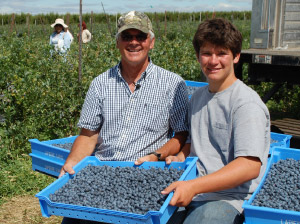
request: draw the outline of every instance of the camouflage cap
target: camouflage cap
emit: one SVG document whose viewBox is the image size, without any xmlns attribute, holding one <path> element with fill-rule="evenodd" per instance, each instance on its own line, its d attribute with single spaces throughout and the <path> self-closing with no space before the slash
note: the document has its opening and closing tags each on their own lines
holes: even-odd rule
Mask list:
<svg viewBox="0 0 300 224">
<path fill-rule="evenodd" d="M 118 31 L 117 35 L 124 31 L 124 30 L 131 29 L 137 29 L 145 33 L 147 33 L 150 31 L 154 32 L 153 31 L 151 22 L 147 15 L 141 12 L 135 11 L 131 11 L 127 13 L 120 16 L 117 23 Z"/>
</svg>

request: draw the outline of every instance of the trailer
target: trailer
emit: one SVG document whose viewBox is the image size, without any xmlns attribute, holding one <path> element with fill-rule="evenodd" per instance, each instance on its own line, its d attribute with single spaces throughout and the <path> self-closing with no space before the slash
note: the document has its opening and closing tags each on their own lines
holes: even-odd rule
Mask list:
<svg viewBox="0 0 300 224">
<path fill-rule="evenodd" d="M 259 84 L 262 82 L 271 82 L 275 84 L 269 91 L 265 93 L 262 99 L 265 103 L 285 84 L 291 87 L 294 85 L 300 85 L 300 0 L 253 0 L 252 3 L 251 29 L 250 38 L 250 48 L 241 52 L 239 63 L 235 67 L 236 76 L 241 80 L 246 79 L 249 84 Z M 283 120 L 272 121 L 273 132 L 275 132 L 293 135 L 291 142 L 291 147 L 300 147 L 300 120 L 283 119 Z M 248 64 L 248 74 L 243 76 L 242 72 L 244 64 Z"/>
<path fill-rule="evenodd" d="M 262 82 L 274 82 L 275 84 L 273 88 L 263 96 L 263 101 L 267 102 L 280 87 L 285 83 L 293 85 L 295 84 L 300 85 L 300 0 L 252 0 L 252 7 L 251 28 L 250 41 L 250 49 L 242 50 L 240 60 L 236 67 L 236 74 L 239 79 L 243 80 L 242 72 L 243 64 L 248 64 L 248 77 L 247 77 L 249 84 L 258 84 Z"/>
</svg>

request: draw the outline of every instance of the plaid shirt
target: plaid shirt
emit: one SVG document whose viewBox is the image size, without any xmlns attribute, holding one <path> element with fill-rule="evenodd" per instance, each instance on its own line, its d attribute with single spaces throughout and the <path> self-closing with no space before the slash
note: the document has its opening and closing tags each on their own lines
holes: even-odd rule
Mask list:
<svg viewBox="0 0 300 224">
<path fill-rule="evenodd" d="M 94 131 L 100 129 L 98 141 L 99 145 L 97 149 L 96 155 L 100 160 L 125 161 L 133 161 L 140 157 L 144 156 L 148 153 L 156 150 L 165 144 L 172 136 L 173 132 L 189 131 L 186 120 L 188 107 L 188 101 L 187 88 L 184 80 L 178 75 L 154 65 L 150 60 L 149 65 L 137 83 L 138 88 L 132 93 L 128 85 L 121 75 L 120 68 L 120 63 L 97 77 L 93 80 L 87 93 L 78 125 L 78 127 Z"/>
</svg>

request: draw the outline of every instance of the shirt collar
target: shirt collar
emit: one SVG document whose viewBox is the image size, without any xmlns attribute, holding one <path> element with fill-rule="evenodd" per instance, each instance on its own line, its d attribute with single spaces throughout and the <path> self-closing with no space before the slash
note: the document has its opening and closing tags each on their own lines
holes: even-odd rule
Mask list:
<svg viewBox="0 0 300 224">
<path fill-rule="evenodd" d="M 152 61 L 150 57 L 148 57 L 149 62 L 147 67 L 146 69 L 142 74 L 140 80 L 144 79 L 147 77 L 145 76 L 149 76 L 151 73 L 153 69 L 153 65 Z M 122 75 L 121 74 L 121 61 L 120 61 L 117 66 L 116 69 L 117 67 L 117 73 L 119 77 L 123 79 Z"/>
</svg>

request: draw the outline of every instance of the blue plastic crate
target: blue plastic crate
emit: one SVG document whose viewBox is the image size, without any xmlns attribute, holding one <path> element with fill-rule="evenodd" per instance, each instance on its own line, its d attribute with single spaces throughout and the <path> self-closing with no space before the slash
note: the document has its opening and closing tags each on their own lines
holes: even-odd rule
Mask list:
<svg viewBox="0 0 300 224">
<path fill-rule="evenodd" d="M 170 193 L 159 211 L 150 211 L 143 215 L 111 210 L 75 205 L 51 202 L 49 195 L 54 193 L 57 190 L 66 184 L 71 177 L 71 175 L 67 174 L 54 182 L 36 195 L 39 199 L 42 215 L 45 217 L 49 217 L 53 215 L 82 219 L 110 223 L 129 223 L 140 224 L 144 223 L 151 224 L 165 224 L 174 212 L 176 207 L 168 205 L 174 193 Z M 145 162 L 139 167 L 145 169 L 150 169 L 151 167 L 162 168 L 166 167 L 180 169 L 186 169 L 179 180 L 188 180 L 196 178 L 197 174 L 196 165 L 197 157 L 188 157 L 185 162 L 172 162 L 169 166 L 164 162 Z M 84 159 L 74 167 L 76 173 L 88 165 L 92 165 L 101 166 L 105 165 L 115 167 L 130 167 L 135 166 L 134 162 L 116 161 L 101 161 L 92 156 Z"/>
<path fill-rule="evenodd" d="M 55 144 L 60 144 L 73 143 L 78 136 L 72 136 L 70 137 L 66 137 L 66 138 L 44 141 L 40 141 L 37 139 L 30 139 L 29 141 L 31 144 L 31 153 L 29 154 L 32 158 L 32 169 L 36 171 L 40 171 L 47 174 L 58 177 L 59 171 L 64 163 L 70 152 L 70 150 L 65 149 L 54 146 L 52 145 Z"/>
<path fill-rule="evenodd" d="M 54 177 L 58 177 L 61 169 L 64 163 L 63 161 L 55 159 L 50 157 L 42 156 L 30 153 L 29 155 L 31 156 L 32 160 L 32 170 L 47 174 L 48 175 L 50 175 Z"/>
<path fill-rule="evenodd" d="M 300 160 L 300 150 L 296 149 L 280 147 L 274 147 L 273 152 L 267 166 L 266 171 L 263 177 L 261 182 L 251 197 L 248 201 L 244 201 L 243 205 L 245 218 L 245 224 L 272 224 L 295 223 L 300 223 L 300 212 L 276 209 L 272 208 L 255 206 L 251 205 L 256 196 L 262 187 L 264 183 L 272 164 L 277 162 L 282 159 L 292 158 L 296 160 Z"/>
<path fill-rule="evenodd" d="M 195 89 L 208 85 L 208 83 L 204 82 L 188 81 L 187 79 L 185 82 L 187 86 L 187 87 L 189 87 L 193 88 L 191 90 L 188 88 L 188 92 L 189 100 L 191 97 L 194 90 L 195 92 Z"/>
<path fill-rule="evenodd" d="M 292 137 L 291 135 L 281 134 L 276 133 L 272 132 L 271 133 L 271 147 L 276 147 L 274 146 L 280 147 L 284 147 L 289 148 L 290 146 L 290 141 Z"/>
</svg>

